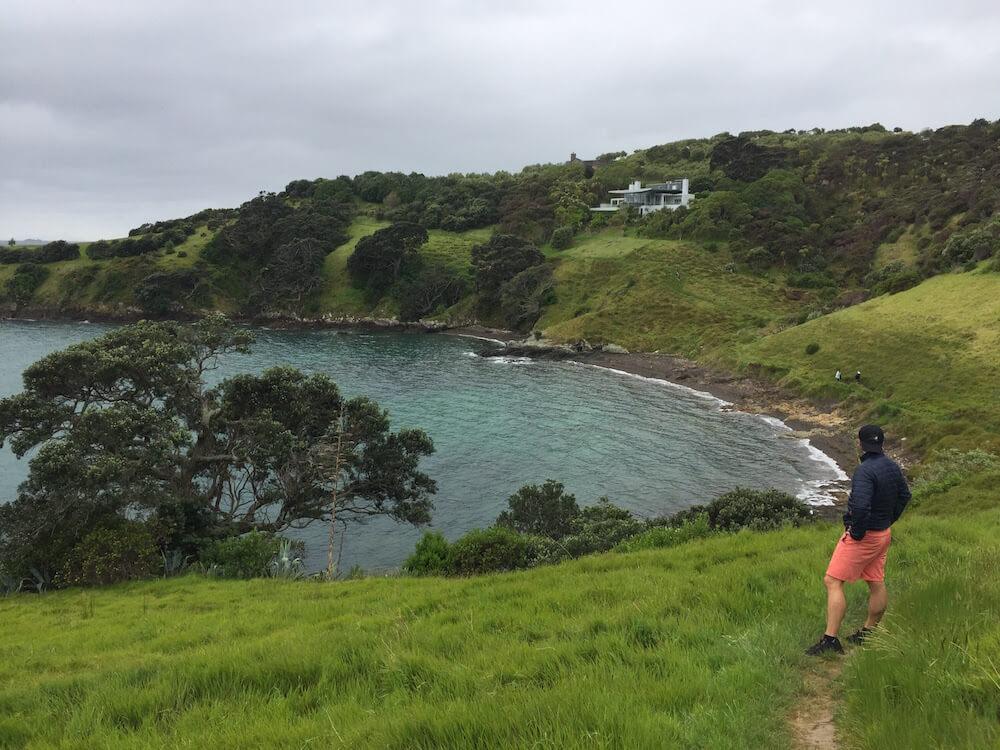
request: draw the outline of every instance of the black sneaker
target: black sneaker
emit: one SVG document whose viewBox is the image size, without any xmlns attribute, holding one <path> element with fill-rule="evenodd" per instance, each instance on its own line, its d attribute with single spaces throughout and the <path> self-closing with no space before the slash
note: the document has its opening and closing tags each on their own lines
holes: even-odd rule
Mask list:
<svg viewBox="0 0 1000 750">
<path fill-rule="evenodd" d="M 863 627 L 846 638 L 848 642 L 854 645 L 862 645 L 875 628 Z"/>
<path fill-rule="evenodd" d="M 806 650 L 806 654 L 812 656 L 819 656 L 828 653 L 835 653 L 840 654 L 844 653 L 844 649 L 838 637 L 825 635 L 815 644 Z"/>
</svg>

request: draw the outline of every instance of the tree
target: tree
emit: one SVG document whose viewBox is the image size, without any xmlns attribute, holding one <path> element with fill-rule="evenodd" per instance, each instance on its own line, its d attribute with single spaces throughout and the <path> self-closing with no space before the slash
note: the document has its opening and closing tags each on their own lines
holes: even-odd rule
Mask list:
<svg viewBox="0 0 1000 750">
<path fill-rule="evenodd" d="M 409 222 L 398 222 L 359 240 L 353 253 L 348 259 L 347 268 L 357 286 L 366 288 L 372 297 L 377 297 L 397 281 L 405 262 L 416 259 L 420 247 L 428 241 L 427 230 L 417 224 Z"/>
<path fill-rule="evenodd" d="M 400 306 L 400 319 L 405 320 L 417 320 L 443 307 L 448 307 L 457 303 L 468 291 L 468 281 L 464 275 L 442 263 L 427 263 L 422 265 L 418 271 L 401 280 L 398 291 Z"/>
<path fill-rule="evenodd" d="M 48 269 L 36 263 L 26 262 L 17 266 L 12 276 L 7 280 L 5 288 L 7 296 L 17 303 L 22 304 L 29 302 L 37 289 L 45 281 L 49 273 Z"/>
<path fill-rule="evenodd" d="M 554 249 L 561 250 L 569 248 L 572 244 L 575 232 L 574 226 L 563 226 L 554 229 L 551 239 L 551 244 Z"/>
<path fill-rule="evenodd" d="M 55 571 L 89 532 L 118 525 L 122 519 L 148 519 L 168 525 L 181 518 L 198 520 L 197 534 L 217 537 L 259 530 L 270 532 L 330 519 L 334 510 L 327 501 L 333 488 L 338 486 L 337 523 L 379 515 L 417 524 L 428 521 L 435 483 L 418 470 L 419 459 L 434 451 L 431 441 L 421 430 L 390 431 L 387 414 L 365 398 L 345 402 L 333 381 L 321 374 L 308 376 L 291 368 L 275 368 L 258 375 L 238 375 L 209 388 L 204 379 L 225 353 L 246 351 L 253 337 L 218 315 L 189 326 L 172 323 L 139 322 L 47 356 L 24 371 L 24 392 L 0 401 L 0 447 L 8 440 L 18 458 L 35 449 L 28 476 L 13 504 L 0 506 L 0 563 L 10 574 L 24 576 L 28 570 Z M 336 437 L 339 414 L 348 430 L 340 472 L 332 474 L 323 456 Z"/>
<path fill-rule="evenodd" d="M 176 271 L 159 271 L 146 276 L 135 289 L 134 295 L 137 303 L 147 314 L 160 316 L 183 311 L 185 304 L 194 300 L 205 291 L 205 285 L 199 272 L 194 269 L 181 269 Z"/>
<path fill-rule="evenodd" d="M 564 492 L 564 484 L 550 479 L 542 485 L 525 485 L 507 499 L 509 510 L 501 512 L 497 519 L 497 525 L 507 527 L 524 534 L 531 534 L 548 537 L 557 540 L 573 531 L 573 522 L 580 512 L 575 496 Z"/>
<path fill-rule="evenodd" d="M 288 242 L 277 249 L 259 275 L 257 282 L 259 290 L 251 302 L 251 306 L 258 309 L 287 309 L 298 310 L 306 298 L 322 286 L 322 270 L 327 252 L 319 240 L 307 238 Z"/>
<path fill-rule="evenodd" d="M 504 323 L 510 329 L 523 331 L 529 329 L 541 316 L 542 307 L 552 299 L 555 284 L 551 265 L 544 263 L 527 268 L 516 275 L 502 287 L 500 301 L 500 313 Z"/>
<path fill-rule="evenodd" d="M 503 286 L 521 272 L 545 261 L 544 255 L 531 243 L 512 235 L 502 234 L 494 234 L 487 242 L 473 247 L 471 251 L 472 264 L 475 274 L 476 290 L 479 295 L 479 305 L 482 312 L 489 313 L 499 305 Z"/>
<path fill-rule="evenodd" d="M 16 241 L 13 237 L 9 240 L 8 244 L 11 248 L 12 247 L 16 246 Z"/>
</svg>

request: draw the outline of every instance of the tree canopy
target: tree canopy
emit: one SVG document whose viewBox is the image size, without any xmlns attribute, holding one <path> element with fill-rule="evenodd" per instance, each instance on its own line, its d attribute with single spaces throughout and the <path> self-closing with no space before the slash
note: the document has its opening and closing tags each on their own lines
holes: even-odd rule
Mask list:
<svg viewBox="0 0 1000 750">
<path fill-rule="evenodd" d="M 348 260 L 347 267 L 356 286 L 367 289 L 370 295 L 376 296 L 382 293 L 398 280 L 405 263 L 415 261 L 420 247 L 428 241 L 429 237 L 426 229 L 418 224 L 407 222 L 398 222 L 360 239 Z"/>
<path fill-rule="evenodd" d="M 419 459 L 433 452 L 433 442 L 419 429 L 391 431 L 388 415 L 368 398 L 343 399 L 335 383 L 322 374 L 306 375 L 291 368 L 273 368 L 259 375 L 238 375 L 210 388 L 205 378 L 223 356 L 248 350 L 252 336 L 218 316 L 192 324 L 140 322 L 46 356 L 25 370 L 23 392 L 0 401 L 0 445 L 8 441 L 17 457 L 35 449 L 28 476 L 13 503 L 0 506 L 0 566 L 10 575 L 24 576 L 29 569 L 55 572 L 89 533 L 137 518 L 154 525 L 165 549 L 177 545 L 184 536 L 216 537 L 256 530 L 275 531 L 335 517 L 341 523 L 378 514 L 415 524 L 428 522 L 436 483 L 419 470 Z M 341 459 L 332 465 L 327 458 L 335 444 Z"/>
</svg>

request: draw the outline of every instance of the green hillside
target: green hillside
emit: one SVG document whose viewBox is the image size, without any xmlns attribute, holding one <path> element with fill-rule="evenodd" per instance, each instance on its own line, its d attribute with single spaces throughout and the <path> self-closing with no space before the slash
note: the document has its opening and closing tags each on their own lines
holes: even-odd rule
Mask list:
<svg viewBox="0 0 1000 750">
<path fill-rule="evenodd" d="M 906 292 L 881 297 L 790 328 L 736 348 L 726 354 L 728 361 L 766 374 L 799 391 L 866 409 L 872 418 L 895 424 L 914 448 L 949 447 L 1000 449 L 1000 283 L 1000 272 L 982 271 L 937 276 Z M 856 369 L 862 369 L 863 383 L 858 387 L 851 379 Z M 837 385 L 832 376 L 840 368 L 848 379 Z M 820 344 L 816 354 L 805 353 L 810 343 Z"/>
<path fill-rule="evenodd" d="M 585 339 L 593 343 L 614 342 L 632 350 L 671 352 L 693 356 L 706 348 L 730 343 L 741 336 L 750 335 L 791 314 L 799 306 L 785 298 L 783 286 L 765 277 L 733 272 L 730 255 L 724 250 L 707 251 L 696 243 L 617 236 L 613 229 L 596 235 L 559 255 L 554 300 L 536 325 L 552 338 L 567 341 Z"/>
<path fill-rule="evenodd" d="M 457 748 L 480 747 L 789 748 L 785 717 L 803 688 L 803 648 L 819 627 L 824 595 L 817 579 L 838 531 L 822 526 L 705 540 L 666 550 L 597 556 L 531 571 L 470 579 L 367 579 L 333 584 L 269 581 L 215 582 L 193 577 L 0 601 L 4 637 L 0 650 L 0 748 L 304 747 Z M 995 657 L 1000 633 L 1000 588 L 994 575 L 1000 518 L 995 510 L 962 520 L 912 516 L 898 525 L 894 549 L 894 598 L 883 636 L 850 658 L 842 680 L 845 748 L 988 747 L 1000 737 L 995 715 L 1000 706 Z M 852 591 L 850 622 L 862 617 L 861 591 Z"/>
</svg>

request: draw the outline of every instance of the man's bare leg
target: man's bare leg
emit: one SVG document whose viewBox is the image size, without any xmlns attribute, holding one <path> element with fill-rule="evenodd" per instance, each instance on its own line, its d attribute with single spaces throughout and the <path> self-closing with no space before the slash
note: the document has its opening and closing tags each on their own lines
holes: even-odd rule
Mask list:
<svg viewBox="0 0 1000 750">
<path fill-rule="evenodd" d="M 887 589 L 884 582 L 868 581 L 869 591 L 868 615 L 864 627 L 869 629 L 877 626 L 881 619 L 887 607 L 888 599 Z"/>
<path fill-rule="evenodd" d="M 846 612 L 846 599 L 843 587 L 844 582 L 827 574 L 824 578 L 824 583 L 827 589 L 828 595 L 827 621 L 825 635 L 836 637 L 838 633 Z"/>
</svg>

